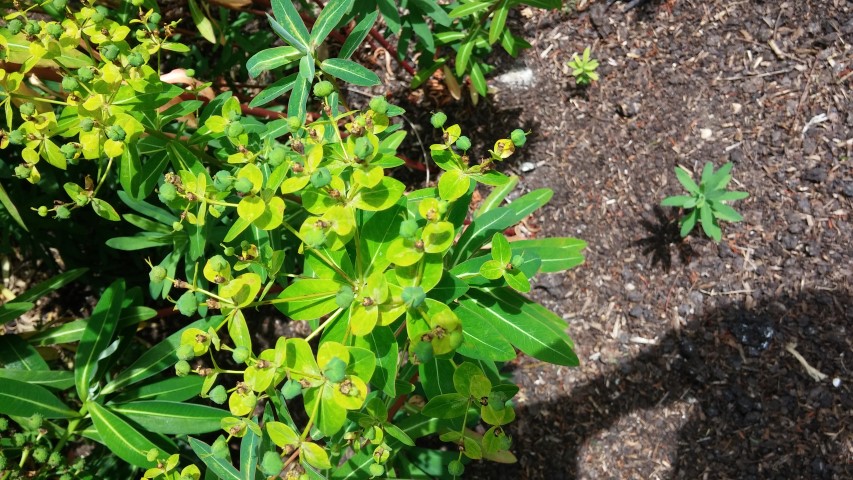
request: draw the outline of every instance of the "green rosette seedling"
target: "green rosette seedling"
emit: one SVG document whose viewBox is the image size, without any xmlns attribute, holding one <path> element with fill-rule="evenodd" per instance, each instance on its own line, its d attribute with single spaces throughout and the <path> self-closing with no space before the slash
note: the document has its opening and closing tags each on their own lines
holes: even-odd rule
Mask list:
<svg viewBox="0 0 853 480">
<path fill-rule="evenodd" d="M 727 163 L 715 172 L 712 162 L 707 162 L 702 173 L 700 183 L 697 185 L 685 168 L 679 166 L 674 169 L 679 181 L 689 194 L 666 197 L 660 205 L 683 208 L 686 213 L 680 220 L 681 229 L 680 233 L 682 237 L 686 237 L 700 221 L 703 231 L 711 238 L 718 243 L 722 237 L 722 231 L 719 225 L 719 221 L 738 222 L 744 219 L 738 212 L 724 202 L 744 199 L 748 197 L 748 193 L 741 191 L 727 191 L 726 187 L 732 178 L 730 172 L 732 168 L 732 163 Z"/>
<path fill-rule="evenodd" d="M 591 51 L 590 47 L 586 47 L 582 55 L 574 54 L 572 60 L 567 64 L 572 70 L 572 76 L 575 77 L 577 85 L 582 86 L 588 86 L 593 82 L 599 80 L 599 76 L 596 70 L 600 63 L 595 59 L 591 58 Z"/>
</svg>

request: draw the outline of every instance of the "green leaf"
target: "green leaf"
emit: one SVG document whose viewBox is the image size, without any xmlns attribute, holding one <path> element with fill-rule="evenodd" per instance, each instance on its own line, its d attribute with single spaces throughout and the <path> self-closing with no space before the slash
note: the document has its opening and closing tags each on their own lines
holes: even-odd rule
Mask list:
<svg viewBox="0 0 853 480">
<path fill-rule="evenodd" d="M 97 376 L 97 363 L 106 348 L 111 342 L 117 326 L 125 293 L 124 280 L 117 280 L 107 288 L 96 305 L 83 333 L 77 351 L 75 359 L 75 381 L 77 392 L 81 401 L 86 401 L 89 397 L 89 390 Z"/>
<path fill-rule="evenodd" d="M 9 334 L 0 336 L 0 365 L 8 369 L 24 371 L 28 371 L 49 370 L 48 365 L 35 348 L 31 346 L 17 335 Z M 12 304 L 7 304 L 0 308 L 0 317 L 2 317 L 2 310 L 11 305 L 17 305 L 17 302 Z M 31 308 L 33 304 L 27 304 Z"/>
<path fill-rule="evenodd" d="M 272 0 L 271 5 L 276 19 L 280 22 L 282 27 L 307 51 L 310 36 L 308 30 L 291 0 Z M 300 45 L 293 45 L 299 47 Z"/>
<path fill-rule="evenodd" d="M 519 198 L 506 206 L 498 208 L 484 214 L 477 218 L 466 228 L 453 248 L 451 265 L 454 266 L 470 256 L 478 249 L 483 246 L 494 233 L 499 232 L 519 222 L 549 201 L 554 193 L 548 189 L 538 189 Z"/>
<path fill-rule="evenodd" d="M 562 0 L 523 0 L 523 3 L 538 8 L 554 10 L 562 7 Z"/>
<path fill-rule="evenodd" d="M 457 350 L 459 354 L 475 359 L 498 361 L 508 361 L 516 358 L 516 352 L 510 343 L 493 325 L 493 320 L 490 315 L 483 312 L 478 308 L 474 308 L 470 302 L 460 302 L 455 305 L 454 311 L 462 323 L 462 329 L 464 340 L 462 344 Z"/>
<path fill-rule="evenodd" d="M 259 463 L 259 451 L 262 441 L 261 436 L 252 429 L 249 429 L 243 437 L 241 441 L 240 452 L 240 474 L 244 480 L 255 480 L 257 475 L 257 467 Z"/>
<path fill-rule="evenodd" d="M 12 303 L 8 303 L 0 307 L 0 324 L 6 323 L 15 319 L 34 308 L 35 304 L 28 302 L 14 302 Z"/>
<path fill-rule="evenodd" d="M 491 280 L 495 280 L 502 277 L 506 269 L 506 263 L 502 263 L 497 260 L 489 260 L 482 264 L 479 270 L 479 274 L 486 278 Z"/>
<path fill-rule="evenodd" d="M 139 213 L 147 216 L 165 225 L 170 225 L 180 219 L 162 208 L 156 207 L 146 202 L 134 199 L 127 193 L 123 191 L 117 191 L 119 198 L 130 208 Z"/>
<path fill-rule="evenodd" d="M 304 461 L 315 468 L 324 469 L 330 469 L 331 465 L 328 454 L 325 449 L 313 442 L 303 442 L 300 446 L 301 454 L 303 455 Z"/>
<path fill-rule="evenodd" d="M 296 72 L 272 83 L 255 96 L 249 104 L 250 107 L 260 107 L 265 105 L 280 97 L 287 92 L 293 89 L 298 75 Z"/>
<path fill-rule="evenodd" d="M 19 211 L 11 200 L 7 193 L 0 183 L 0 202 L 10 215 L 25 231 L 29 231 L 20 215 Z"/>
<path fill-rule="evenodd" d="M 195 453 L 204 463 L 213 474 L 221 480 L 243 480 L 240 474 L 229 461 L 215 456 L 211 447 L 207 444 L 193 437 L 189 437 L 189 442 L 191 447 Z"/>
<path fill-rule="evenodd" d="M 0 379 L 9 379 L 43 386 L 49 388 L 60 390 L 64 390 L 74 385 L 74 380 L 73 373 L 69 371 L 43 370 L 28 370 L 5 368 L 0 368 Z"/>
<path fill-rule="evenodd" d="M 575 366 L 580 363 L 572 348 L 571 340 L 557 325 L 561 320 L 548 310 L 540 305 L 527 299 L 511 290 L 499 289 L 470 290 L 458 302 L 469 310 L 479 310 L 482 316 L 489 319 L 489 321 L 501 335 L 526 354 L 543 361 L 560 365 Z M 463 334 L 465 329 L 463 323 Z"/>
<path fill-rule="evenodd" d="M 166 245 L 171 245 L 174 241 L 174 236 L 171 234 L 158 234 L 153 236 L 143 235 L 139 235 L 132 237 L 117 237 L 109 239 L 105 242 L 106 245 L 117 250 L 130 251 L 160 247 Z"/>
<path fill-rule="evenodd" d="M 347 368 L 347 373 L 358 377 L 367 382 L 371 380 L 376 368 L 377 360 L 370 348 L 363 348 L 356 346 L 350 346 L 349 351 L 351 356 L 351 360 Z"/>
<path fill-rule="evenodd" d="M 726 201 L 732 201 L 741 200 L 750 196 L 747 192 L 739 191 L 724 191 L 717 194 L 711 194 L 707 195 L 707 199 L 719 202 Z"/>
<path fill-rule="evenodd" d="M 380 211 L 389 208 L 399 200 L 405 190 L 405 185 L 401 182 L 390 177 L 383 177 L 380 183 L 373 187 L 360 189 L 349 204 L 357 208 L 369 211 Z"/>
<path fill-rule="evenodd" d="M 419 364 L 419 378 L 428 399 L 441 395 L 456 392 L 452 382 L 452 377 L 454 370 L 453 364 L 448 360 L 435 358 L 430 361 Z"/>
<path fill-rule="evenodd" d="M 469 401 L 469 396 L 456 393 L 450 393 L 437 396 L 433 398 L 426 404 L 422 410 L 422 414 L 436 418 L 447 419 L 464 416 L 468 407 Z"/>
<path fill-rule="evenodd" d="M 156 462 L 148 461 L 146 457 L 148 452 L 152 449 L 160 450 L 156 445 L 127 422 L 98 403 L 88 402 L 88 408 L 92 421 L 103 444 L 107 446 L 112 453 L 129 463 L 142 468 L 149 468 L 154 466 Z"/>
<path fill-rule="evenodd" d="M 329 313 L 338 308 L 335 299 L 341 285 L 333 280 L 304 278 L 296 280 L 281 293 L 274 302 L 274 306 L 282 313 L 295 320 L 313 320 Z"/>
<path fill-rule="evenodd" d="M 473 2 L 463 3 L 450 11 L 448 14 L 449 17 L 454 19 L 472 15 L 487 9 L 491 6 L 493 2 L 486 2 L 488 1 L 478 2 Z"/>
<path fill-rule="evenodd" d="M 262 73 L 291 63 L 301 57 L 302 53 L 294 47 L 290 46 L 279 46 L 262 50 L 251 57 L 246 63 L 246 67 L 250 77 L 255 78 Z"/>
<path fill-rule="evenodd" d="M 30 302 L 39 298 L 68 284 L 81 276 L 88 271 L 88 268 L 76 268 L 57 275 L 34 286 L 15 298 L 15 302 Z"/>
<path fill-rule="evenodd" d="M 315 77 L 315 61 L 312 55 L 303 55 L 299 62 L 299 76 L 307 81 L 310 86 L 313 81 Z"/>
<path fill-rule="evenodd" d="M 217 42 L 216 36 L 214 32 L 212 23 L 202 12 L 195 0 L 188 0 L 191 16 L 194 23 L 202 36 L 211 43 L 216 44 Z"/>
<path fill-rule="evenodd" d="M 699 215 L 698 209 L 695 209 L 681 219 L 681 226 L 680 235 L 685 238 L 693 229 L 698 219 Z"/>
<path fill-rule="evenodd" d="M 711 202 L 711 207 L 715 218 L 731 222 L 738 222 L 743 220 L 743 217 L 735 210 L 731 207 L 727 205 L 717 202 Z"/>
<path fill-rule="evenodd" d="M 709 237 L 718 242 L 721 240 L 722 236 L 721 230 L 717 223 L 710 206 L 706 204 L 706 205 L 699 209 L 701 224 L 704 231 Z"/>
<path fill-rule="evenodd" d="M 666 206 L 686 208 L 692 208 L 695 204 L 695 198 L 691 196 L 670 196 L 661 201 L 661 206 Z"/>
<path fill-rule="evenodd" d="M 363 226 L 360 230 L 361 256 L 362 263 L 361 267 L 367 276 L 373 271 L 382 271 L 391 263 L 387 255 L 389 245 L 391 241 L 398 236 L 400 225 L 406 212 L 405 199 L 401 196 L 397 203 L 388 208 L 375 213 Z"/>
<path fill-rule="evenodd" d="M 296 117 L 303 121 L 306 119 L 306 106 L 310 90 L 311 83 L 300 75 L 296 78 L 293 89 L 288 101 L 288 108 L 287 112 L 289 117 Z"/>
<path fill-rule="evenodd" d="M 395 383 L 398 365 L 398 345 L 390 327 L 386 326 L 377 326 L 369 333 L 363 336 L 355 336 L 353 342 L 354 346 L 369 350 L 376 357 L 376 368 L 370 381 L 372 385 L 386 393 L 390 397 L 396 397 Z"/>
<path fill-rule="evenodd" d="M 501 1 L 493 15 L 489 31 L 489 43 L 494 44 L 501 36 L 505 27 L 506 21 L 510 7 L 509 0 L 501 0 Z"/>
<path fill-rule="evenodd" d="M 338 58 L 329 58 L 320 63 L 320 69 L 326 73 L 354 85 L 368 87 L 381 84 L 379 77 L 373 72 L 361 65 L 348 59 Z"/>
<path fill-rule="evenodd" d="M 424 245 L 424 252 L 429 253 L 442 253 L 449 249 L 453 242 L 455 236 L 455 232 L 453 226 L 450 222 L 440 221 L 441 222 L 430 223 L 424 228 L 422 238 Z"/>
<path fill-rule="evenodd" d="M 479 62 L 473 62 L 470 74 L 471 81 L 476 90 L 480 95 L 485 97 L 488 93 L 488 87 Z"/>
<path fill-rule="evenodd" d="M 355 52 L 358 47 L 362 43 L 369 33 L 379 14 L 378 10 L 372 12 L 362 17 L 362 18 L 353 29 L 342 46 L 337 58 L 349 59 Z M 395 13 L 396 11 L 396 7 L 394 7 Z"/>
<path fill-rule="evenodd" d="M 470 34 L 468 37 L 460 46 L 456 58 L 455 71 L 456 75 L 461 78 L 464 74 L 472 53 L 477 39 L 475 34 L 476 30 Z"/>
<path fill-rule="evenodd" d="M 99 198 L 92 198 L 91 203 L 92 207 L 96 214 L 105 219 L 112 221 L 120 221 L 120 217 L 114 208 L 110 204 L 103 200 Z"/>
<path fill-rule="evenodd" d="M 204 330 L 208 327 L 204 320 L 198 320 L 174 333 L 151 348 L 147 350 L 128 367 L 111 380 L 101 391 L 101 395 L 106 395 L 152 376 L 175 364 L 177 360 L 175 352 L 180 345 L 183 332 L 189 328 L 198 328 Z"/>
<path fill-rule="evenodd" d="M 469 288 L 468 284 L 460 280 L 454 275 L 449 272 L 445 271 L 436 286 L 429 290 L 429 297 L 449 305 L 454 300 L 463 295 Z"/>
<path fill-rule="evenodd" d="M 289 426 L 281 422 L 273 421 L 265 423 L 264 427 L 273 443 L 277 446 L 283 448 L 289 445 L 294 446 L 298 445 L 300 441 L 299 435 Z"/>
<path fill-rule="evenodd" d="M 698 186 L 693 180 L 688 172 L 682 167 L 679 166 L 675 168 L 675 172 L 678 179 L 682 186 L 691 193 L 697 194 L 701 192 Z"/>
<path fill-rule="evenodd" d="M 511 248 L 509 243 L 502 233 L 498 232 L 493 235 L 491 246 L 491 257 L 502 265 L 510 263 L 512 256 Z"/>
<path fill-rule="evenodd" d="M 160 400 L 178 402 L 182 402 L 198 396 L 206 377 L 202 377 L 198 375 L 192 375 L 184 377 L 173 377 L 148 384 L 125 390 L 112 400 L 117 403 L 125 403 L 129 401 L 144 400 Z"/>
<path fill-rule="evenodd" d="M 151 400 L 147 401 L 138 401 L 111 406 L 110 410 L 131 420 L 148 431 L 169 435 L 206 433 L 218 430 L 222 419 L 230 416 L 230 412 L 219 408 L 182 402 Z"/>
<path fill-rule="evenodd" d="M 439 197 L 444 200 L 451 201 L 457 200 L 469 190 L 471 181 L 467 173 L 461 170 L 448 170 L 439 178 L 438 187 Z"/>
<path fill-rule="evenodd" d="M 520 240 L 510 243 L 513 255 L 523 255 L 532 254 L 540 258 L 541 262 L 540 273 L 555 273 L 570 269 L 585 262 L 582 251 L 588 245 L 585 241 L 569 237 L 552 237 L 537 239 Z"/>
<path fill-rule="evenodd" d="M 525 293 L 529 292 L 531 288 L 528 277 L 521 271 L 517 269 L 513 271 L 509 270 L 505 271 L 503 277 L 507 284 L 509 286 L 513 289 L 520 292 Z"/>
<path fill-rule="evenodd" d="M 26 339 L 31 345 L 42 346 L 76 342 L 80 340 L 88 325 L 88 321 L 83 319 L 79 319 L 40 333 Z M 152 318 L 158 313 L 154 310 L 146 307 L 129 307 L 122 310 L 116 330 L 124 328 Z"/>
<path fill-rule="evenodd" d="M 326 38 L 329 34 L 338 24 L 343 17 L 352 7 L 354 0 L 331 0 L 324 7 L 314 23 L 310 36 L 310 42 L 313 47 L 319 46 Z"/>
<path fill-rule="evenodd" d="M 8 378 L 0 382 L 0 413 L 7 415 L 29 416 L 38 412 L 48 419 L 77 417 L 78 413 L 72 410 L 46 388 L 33 384 L 28 381 L 20 381 Z"/>
</svg>

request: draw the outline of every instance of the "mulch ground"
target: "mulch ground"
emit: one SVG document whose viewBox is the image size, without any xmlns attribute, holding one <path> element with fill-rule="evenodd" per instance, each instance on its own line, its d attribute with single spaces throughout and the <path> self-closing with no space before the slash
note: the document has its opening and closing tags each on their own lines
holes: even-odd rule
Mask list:
<svg viewBox="0 0 853 480">
<path fill-rule="evenodd" d="M 552 187 L 556 196 L 536 219 L 547 236 L 576 236 L 589 242 L 586 264 L 566 274 L 538 277 L 537 298 L 564 318 L 583 364 L 578 368 L 555 367 L 524 357 L 511 367 L 520 386 L 518 420 L 510 429 L 519 463 L 511 466 L 473 465 L 468 470 L 479 478 L 570 479 L 712 479 L 853 478 L 853 294 L 853 240 L 850 220 L 853 189 L 853 3 L 841 0 L 772 2 L 715 0 L 652 1 L 623 15 L 621 4 L 577 2 L 585 9 L 559 15 L 524 9 L 513 20 L 534 46 L 518 59 L 499 59 L 494 98 L 457 114 L 473 125 L 487 122 L 493 139 L 521 124 L 536 133 L 509 169 L 521 175 L 524 189 Z M 663 197 L 681 192 L 672 170 L 677 164 L 697 173 L 708 160 L 718 166 L 733 161 L 734 188 L 750 192 L 750 198 L 734 204 L 746 221 L 724 225 L 724 240 L 717 245 L 697 231 L 681 242 L 675 209 L 656 207 Z M 564 63 L 587 45 L 600 61 L 601 80 L 589 89 L 577 89 Z"/>
</svg>

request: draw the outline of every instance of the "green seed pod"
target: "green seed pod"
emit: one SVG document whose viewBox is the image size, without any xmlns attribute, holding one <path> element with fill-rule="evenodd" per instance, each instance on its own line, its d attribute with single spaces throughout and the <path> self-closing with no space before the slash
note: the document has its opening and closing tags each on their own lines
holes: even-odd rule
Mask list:
<svg viewBox="0 0 853 480">
<path fill-rule="evenodd" d="M 11 20 L 7 23 L 7 28 L 13 35 L 17 35 L 22 30 L 24 23 L 19 19 L 16 18 Z"/>
<path fill-rule="evenodd" d="M 179 360 L 187 361 L 192 360 L 195 356 L 194 349 L 193 345 L 189 344 L 183 344 L 178 347 L 176 351 L 176 355 Z"/>
<path fill-rule="evenodd" d="M 31 116 L 35 114 L 37 110 L 34 104 L 30 102 L 26 102 L 19 107 L 19 110 L 22 116 Z"/>
<path fill-rule="evenodd" d="M 361 159 L 365 159 L 373 153 L 373 146 L 370 142 L 368 138 L 364 137 L 360 137 L 355 140 L 354 154 L 357 158 Z"/>
<path fill-rule="evenodd" d="M 471 147 L 471 141 L 468 137 L 463 135 L 458 138 L 455 144 L 457 148 L 463 151 L 468 151 Z"/>
<path fill-rule="evenodd" d="M 413 239 L 417 233 L 418 227 L 417 222 L 413 219 L 407 219 L 400 224 L 399 233 L 400 236 L 407 239 Z"/>
<path fill-rule="evenodd" d="M 176 363 L 175 367 L 175 371 L 177 376 L 182 377 L 186 376 L 191 372 L 191 367 L 187 361 L 181 360 Z"/>
<path fill-rule="evenodd" d="M 21 164 L 16 166 L 14 170 L 17 177 L 21 179 L 25 179 L 29 178 L 33 168 L 25 164 Z"/>
<path fill-rule="evenodd" d="M 49 455 L 49 451 L 44 446 L 39 446 L 32 451 L 32 457 L 37 463 L 41 464 L 46 462 Z"/>
<path fill-rule="evenodd" d="M 319 82 L 315 84 L 313 88 L 313 92 L 316 97 L 322 98 L 326 98 L 334 92 L 334 87 L 332 83 L 324 80 Z"/>
<path fill-rule="evenodd" d="M 112 44 L 108 44 L 110 45 L 105 45 L 101 47 L 101 56 L 108 60 L 112 62 L 114 59 L 118 58 L 118 54 L 121 53 L 118 48 L 118 47 Z"/>
<path fill-rule="evenodd" d="M 167 272 L 165 268 L 161 266 L 153 266 L 149 273 L 149 278 L 151 282 L 157 283 L 161 282 L 165 280 L 167 275 Z"/>
<path fill-rule="evenodd" d="M 253 184 L 249 179 L 245 177 L 241 177 L 236 180 L 233 184 L 235 189 L 239 192 L 244 194 L 248 194 L 253 188 Z"/>
<path fill-rule="evenodd" d="M 162 19 L 161 13 L 155 12 L 149 17 L 149 23 L 155 25 L 159 24 Z"/>
<path fill-rule="evenodd" d="M 273 451 L 268 451 L 264 453 L 261 464 L 261 470 L 265 475 L 278 477 L 284 465 L 284 462 L 278 453 Z"/>
<path fill-rule="evenodd" d="M 283 163 L 286 158 L 286 150 L 280 147 L 276 147 L 267 155 L 267 159 L 270 164 L 275 167 Z"/>
<path fill-rule="evenodd" d="M 22 447 L 26 442 L 26 437 L 23 433 L 19 432 L 16 432 L 12 437 L 12 442 L 13 446 L 18 447 Z"/>
<path fill-rule="evenodd" d="M 47 34 L 53 38 L 58 40 L 64 32 L 64 28 L 60 24 L 55 22 L 51 22 L 46 26 L 46 30 Z"/>
<path fill-rule="evenodd" d="M 436 128 L 442 128 L 447 120 L 447 115 L 442 112 L 437 112 L 432 115 L 430 120 L 431 124 Z"/>
<path fill-rule="evenodd" d="M 8 421 L 9 420 L 4 417 L 0 417 L 0 433 L 3 433 L 8 429 L 9 425 Z"/>
<path fill-rule="evenodd" d="M 516 129 L 511 132 L 511 138 L 512 142 L 516 147 L 520 147 L 526 144 L 526 133 L 520 129 Z"/>
<path fill-rule="evenodd" d="M 91 118 L 83 118 L 80 122 L 80 127 L 81 131 L 86 132 L 90 132 L 94 127 L 94 120 Z"/>
<path fill-rule="evenodd" d="M 66 159 L 72 159 L 77 153 L 77 148 L 74 144 L 70 143 L 65 143 L 60 148 L 60 152 L 64 155 Z"/>
<path fill-rule="evenodd" d="M 62 457 L 60 453 L 58 452 L 52 452 L 48 458 L 47 462 L 49 466 L 54 468 L 60 465 L 62 461 Z"/>
<path fill-rule="evenodd" d="M 347 285 L 343 285 L 338 291 L 335 300 L 338 307 L 343 309 L 348 307 L 351 305 L 354 298 L 354 293 L 352 288 Z"/>
<path fill-rule="evenodd" d="M 180 221 L 176 221 L 172 223 L 172 227 L 173 231 L 178 232 L 182 231 L 183 229 L 183 225 Z"/>
<path fill-rule="evenodd" d="M 164 203 L 169 202 L 177 198 L 177 189 L 173 184 L 169 183 L 165 183 L 160 186 L 159 191 L 159 197 Z"/>
<path fill-rule="evenodd" d="M 41 31 L 41 26 L 34 20 L 30 20 L 24 27 L 24 32 L 29 35 L 38 35 Z"/>
<path fill-rule="evenodd" d="M 219 170 L 213 177 L 213 184 L 215 188 L 219 191 L 224 191 L 228 189 L 233 183 L 234 179 L 228 171 L 224 170 Z"/>
<path fill-rule="evenodd" d="M 524 263 L 524 259 L 522 255 L 513 255 L 510 262 L 514 269 L 515 268 L 519 268 Z"/>
<path fill-rule="evenodd" d="M 380 477 L 384 475 L 385 471 L 385 467 L 382 465 L 376 463 L 372 463 L 368 468 L 371 478 L 376 477 Z"/>
<path fill-rule="evenodd" d="M 239 122 L 233 122 L 228 126 L 227 133 L 227 137 L 235 138 L 244 133 L 245 129 L 243 125 Z"/>
<path fill-rule="evenodd" d="M 404 288 L 401 294 L 401 298 L 406 305 L 410 308 L 417 308 L 423 303 L 426 298 L 426 295 L 422 287 L 418 286 L 409 286 Z"/>
<path fill-rule="evenodd" d="M 250 357 L 251 353 L 249 349 L 244 346 L 237 346 L 232 352 L 232 358 L 234 362 L 238 364 L 242 364 L 246 362 L 246 360 Z"/>
<path fill-rule="evenodd" d="M 145 62 L 144 57 L 138 52 L 131 52 L 127 58 L 128 64 L 133 67 L 141 67 Z"/>
<path fill-rule="evenodd" d="M 324 376 L 330 381 L 334 383 L 342 382 L 346 376 L 346 363 L 337 357 L 333 357 L 327 364 L 323 372 Z"/>
<path fill-rule="evenodd" d="M 101 12 L 94 12 L 90 18 L 95 24 L 100 24 L 98 23 L 104 22 L 103 21 L 105 17 Z"/>
<path fill-rule="evenodd" d="M 283 386 L 281 389 L 281 392 L 285 399 L 290 400 L 298 396 L 302 393 L 302 386 L 297 380 L 289 379 Z"/>
<path fill-rule="evenodd" d="M 288 117 L 287 121 L 288 127 L 291 132 L 295 132 L 299 130 L 302 126 L 302 122 L 300 118 L 293 116 L 292 117 Z"/>
<path fill-rule="evenodd" d="M 369 105 L 370 109 L 379 114 L 384 114 L 387 112 L 388 104 L 387 99 L 383 96 L 374 96 L 370 101 Z"/>
<path fill-rule="evenodd" d="M 47 207 L 45 206 L 39 206 L 37 210 L 38 215 L 42 217 L 46 217 L 48 215 L 49 211 Z M 0 432 L 2 432 L 2 429 L 0 429 Z"/>
<path fill-rule="evenodd" d="M 27 427 L 31 430 L 35 430 L 39 429 L 42 425 L 44 421 L 44 417 L 39 413 L 35 413 L 27 419 Z"/>
<path fill-rule="evenodd" d="M 461 476 L 464 472 L 465 468 L 463 464 L 458 460 L 452 460 L 448 465 L 448 473 L 454 476 Z"/>
<path fill-rule="evenodd" d="M 55 214 L 57 219 L 66 219 L 70 217 L 70 212 L 69 208 L 64 205 L 60 205 L 56 210 L 56 214 Z"/>
<path fill-rule="evenodd" d="M 240 248 L 244 251 L 250 250 L 252 246 L 252 244 L 246 240 L 242 240 L 240 244 Z"/>
<path fill-rule="evenodd" d="M 181 296 L 176 303 L 176 307 L 182 315 L 189 317 L 195 314 L 198 306 L 198 302 L 195 297 L 194 293 L 190 291 L 185 291 Z"/>
<path fill-rule="evenodd" d="M 132 5 L 136 7 L 139 7 L 143 5 L 144 4 L 144 0 L 131 0 Z"/>
<path fill-rule="evenodd" d="M 153 448 L 146 452 L 146 458 L 149 462 L 153 462 L 157 460 L 159 453 L 158 449 L 154 448 Z"/>
<path fill-rule="evenodd" d="M 4 453 L 0 451 L 0 471 L 2 471 L 6 469 L 7 463 L 7 459 Z"/>
<path fill-rule="evenodd" d="M 232 247 L 225 247 L 223 250 L 224 255 L 228 256 L 232 256 L 235 255 L 235 249 Z"/>
<path fill-rule="evenodd" d="M 318 189 L 324 187 L 330 183 L 332 178 L 331 174 L 327 167 L 321 167 L 314 172 L 311 176 L 310 181 L 313 186 Z"/>
<path fill-rule="evenodd" d="M 215 403 L 220 405 L 225 403 L 228 397 L 225 387 L 221 385 L 218 385 L 210 391 L 208 395 L 211 400 Z"/>
<path fill-rule="evenodd" d="M 8 133 L 9 142 L 15 145 L 19 145 L 23 143 L 25 138 L 24 133 L 19 130 L 14 130 Z"/>
<path fill-rule="evenodd" d="M 121 126 L 117 125 L 112 125 L 107 128 L 105 132 L 109 139 L 117 142 L 121 142 L 125 140 L 126 136 L 126 132 Z"/>
<path fill-rule="evenodd" d="M 80 67 L 77 71 L 77 77 L 80 81 L 87 82 L 91 82 L 94 78 L 94 72 L 91 67 L 86 66 Z"/>
</svg>

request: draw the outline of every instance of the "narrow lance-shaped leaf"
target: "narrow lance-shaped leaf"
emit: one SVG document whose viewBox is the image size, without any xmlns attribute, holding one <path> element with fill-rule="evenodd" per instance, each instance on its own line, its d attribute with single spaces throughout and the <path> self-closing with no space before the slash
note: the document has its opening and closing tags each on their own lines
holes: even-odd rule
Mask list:
<svg viewBox="0 0 853 480">
<path fill-rule="evenodd" d="M 97 368 L 97 363 L 102 353 L 111 342 L 120 317 L 121 308 L 124 297 L 125 286 L 123 280 L 118 280 L 107 288 L 95 307 L 81 338 L 75 359 L 75 382 L 79 398 L 84 401 L 89 398 L 89 390 L 92 381 L 96 378 Z"/>
<path fill-rule="evenodd" d="M 60 418 L 72 418 L 79 414 L 72 410 L 51 392 L 44 387 L 26 382 L 7 378 L 0 382 L 0 413 L 7 415 L 29 416 L 36 412 L 49 419 Z"/>
<path fill-rule="evenodd" d="M 379 77 L 373 72 L 361 65 L 350 60 L 339 58 L 331 58 L 323 61 L 320 65 L 321 70 L 335 77 L 352 84 L 367 87 L 378 85 L 380 81 Z"/>
<path fill-rule="evenodd" d="M 349 11 L 353 4 L 354 0 L 331 0 L 325 6 L 317 18 L 312 28 L 310 39 L 311 45 L 315 47 L 321 44 L 329 34 L 338 24 L 345 14 Z"/>
<path fill-rule="evenodd" d="M 306 52 L 309 44 L 310 36 L 308 30 L 291 0 L 272 0 L 271 5 L 276 19 L 280 22 L 281 27 L 298 43 L 293 46 L 304 48 Z"/>
<path fill-rule="evenodd" d="M 88 408 L 92 421 L 102 442 L 118 457 L 133 465 L 144 468 L 154 467 L 155 462 L 147 460 L 147 453 L 152 449 L 157 449 L 156 445 L 127 422 L 98 403 L 88 402 Z M 157 456 L 163 456 L 162 452 Z"/>
<path fill-rule="evenodd" d="M 379 14 L 379 11 L 373 11 L 362 18 L 350 33 L 343 45 L 338 55 L 338 58 L 349 59 L 355 52 L 358 47 L 362 43 L 369 33 Z"/>
<path fill-rule="evenodd" d="M 111 410 L 128 418 L 151 432 L 173 435 L 182 434 L 199 434 L 219 430 L 221 419 L 231 415 L 229 411 L 218 408 L 188 403 L 152 400 L 153 401 L 138 401 L 112 406 Z"/>
</svg>

